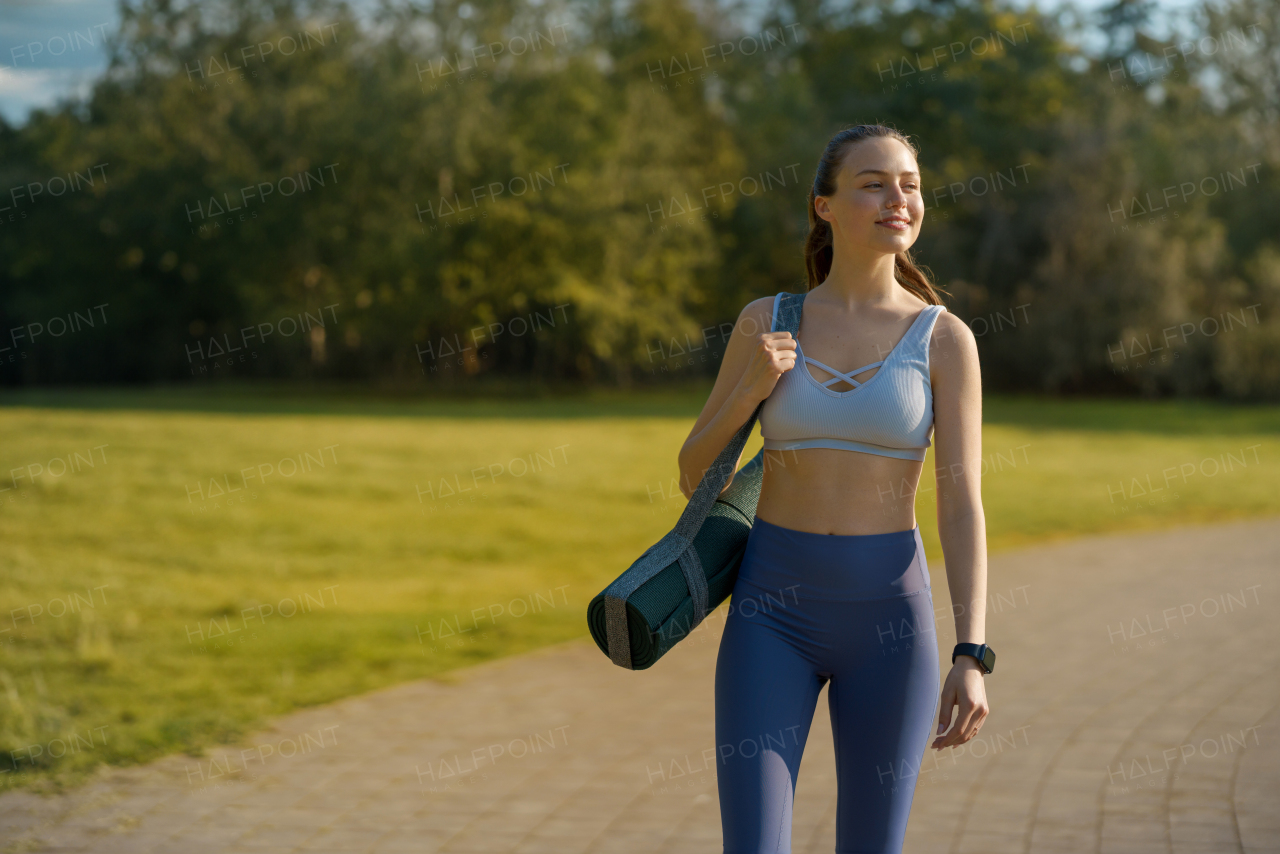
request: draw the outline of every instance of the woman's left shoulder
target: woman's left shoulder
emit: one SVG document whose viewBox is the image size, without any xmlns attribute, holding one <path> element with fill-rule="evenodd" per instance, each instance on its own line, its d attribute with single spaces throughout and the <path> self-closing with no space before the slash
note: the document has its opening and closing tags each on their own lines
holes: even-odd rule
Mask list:
<svg viewBox="0 0 1280 854">
<path fill-rule="evenodd" d="M 962 320 L 947 310 L 940 310 L 937 315 L 930 338 L 929 349 L 929 357 L 931 372 L 935 377 L 954 375 L 956 371 L 965 372 L 967 367 L 977 368 L 978 354 L 975 337 L 969 326 Z"/>
<path fill-rule="evenodd" d="M 939 305 L 931 336 L 931 346 L 935 347 L 956 344 L 976 346 L 976 340 L 969 326 L 943 306 Z"/>
</svg>

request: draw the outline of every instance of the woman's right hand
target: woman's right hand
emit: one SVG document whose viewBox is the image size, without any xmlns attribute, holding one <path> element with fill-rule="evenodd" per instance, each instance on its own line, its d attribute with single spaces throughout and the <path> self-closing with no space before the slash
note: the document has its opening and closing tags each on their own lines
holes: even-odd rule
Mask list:
<svg viewBox="0 0 1280 854">
<path fill-rule="evenodd" d="M 792 369 L 796 362 L 796 341 L 788 331 L 760 333 L 756 335 L 750 359 L 737 387 L 737 394 L 754 403 L 762 401 L 770 395 L 782 374 Z"/>
</svg>

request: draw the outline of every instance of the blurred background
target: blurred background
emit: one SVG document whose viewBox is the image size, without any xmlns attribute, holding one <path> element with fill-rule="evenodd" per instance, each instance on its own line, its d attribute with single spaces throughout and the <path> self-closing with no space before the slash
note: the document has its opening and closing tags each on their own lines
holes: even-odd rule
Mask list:
<svg viewBox="0 0 1280 854">
<path fill-rule="evenodd" d="M 679 517 L 676 455 L 713 382 L 732 322 L 750 299 L 804 287 L 805 194 L 824 143 L 845 124 L 888 122 L 918 143 L 927 215 L 915 252 L 979 342 L 984 382 L 984 497 L 992 553 L 1094 535 L 1222 523 L 1280 513 L 1273 467 L 1280 408 L 1280 6 L 1273 0 L 1085 3 L 533 0 L 338 3 L 295 0 L 71 0 L 0 6 L 0 700 L 0 789 L 63 790 L 98 772 L 230 742 L 280 714 L 586 635 L 585 604 Z M 928 467 L 916 507 L 931 559 L 940 560 Z"/>
<path fill-rule="evenodd" d="M 1274 399 L 1280 392 L 1280 335 L 1269 311 L 1280 284 L 1276 247 L 1277 69 L 1274 3 L 1248 2 L 1169 8 L 1133 1 L 1072 12 L 992 3 L 848 4 L 522 3 L 244 2 L 9 5 L 4 60 L 2 315 L 5 328 L 32 327 L 6 341 L 0 380 L 7 386 L 276 378 L 450 385 L 482 378 L 623 385 L 714 373 L 714 362 L 678 365 L 676 348 L 735 317 L 746 301 L 802 282 L 795 249 L 807 229 L 803 200 L 820 149 L 838 126 L 863 121 L 890 122 L 917 138 L 929 213 L 916 250 L 980 339 L 987 389 L 1005 391 Z M 53 85 L 92 55 L 104 66 L 70 101 Z M 30 115 L 24 97 L 46 96 Z"/>
</svg>

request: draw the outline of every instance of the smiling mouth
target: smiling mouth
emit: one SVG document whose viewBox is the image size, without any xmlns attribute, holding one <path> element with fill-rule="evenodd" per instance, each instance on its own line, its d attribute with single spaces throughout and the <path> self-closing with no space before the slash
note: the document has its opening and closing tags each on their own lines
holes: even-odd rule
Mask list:
<svg viewBox="0 0 1280 854">
<path fill-rule="evenodd" d="M 910 226 L 910 220 L 896 217 L 879 220 L 877 224 L 898 228 L 905 228 Z"/>
</svg>

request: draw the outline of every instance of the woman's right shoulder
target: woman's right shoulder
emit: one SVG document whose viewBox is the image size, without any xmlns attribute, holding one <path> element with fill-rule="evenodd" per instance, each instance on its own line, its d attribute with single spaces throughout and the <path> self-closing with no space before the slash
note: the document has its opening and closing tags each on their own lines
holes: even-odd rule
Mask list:
<svg viewBox="0 0 1280 854">
<path fill-rule="evenodd" d="M 752 335 L 771 331 L 775 296 L 768 296 L 753 300 L 744 307 L 740 313 L 737 323 L 738 330 L 743 334 Z"/>
</svg>

